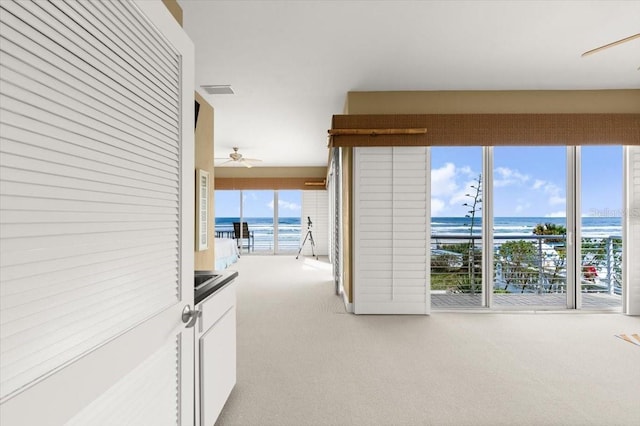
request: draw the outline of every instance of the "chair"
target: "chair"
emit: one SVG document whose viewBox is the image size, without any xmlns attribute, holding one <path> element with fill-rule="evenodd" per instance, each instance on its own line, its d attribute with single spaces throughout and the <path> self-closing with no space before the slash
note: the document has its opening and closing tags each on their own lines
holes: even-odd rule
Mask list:
<svg viewBox="0 0 640 426">
<path fill-rule="evenodd" d="M 249 251 L 254 251 L 254 236 L 253 231 L 249 230 L 247 222 L 242 222 L 242 234 L 240 228 L 240 222 L 233 222 L 234 230 L 234 237 L 237 241 L 238 245 L 238 248 L 242 248 L 242 243 L 245 238 L 248 241 L 246 246 Z"/>
</svg>

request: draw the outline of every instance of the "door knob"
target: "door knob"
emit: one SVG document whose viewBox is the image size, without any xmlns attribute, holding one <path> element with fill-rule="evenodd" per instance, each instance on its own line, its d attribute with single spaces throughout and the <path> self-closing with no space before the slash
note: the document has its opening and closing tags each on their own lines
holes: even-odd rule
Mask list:
<svg viewBox="0 0 640 426">
<path fill-rule="evenodd" d="M 194 326 L 198 319 L 202 314 L 202 312 L 198 310 L 192 310 L 190 305 L 186 305 L 182 312 L 182 322 L 186 324 L 185 327 L 190 328 Z"/>
</svg>

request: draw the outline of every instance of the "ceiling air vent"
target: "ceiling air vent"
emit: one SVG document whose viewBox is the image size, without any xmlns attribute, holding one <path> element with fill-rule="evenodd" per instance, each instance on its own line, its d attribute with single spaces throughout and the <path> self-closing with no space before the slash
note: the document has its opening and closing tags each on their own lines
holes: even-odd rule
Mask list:
<svg viewBox="0 0 640 426">
<path fill-rule="evenodd" d="M 234 92 L 231 86 L 229 85 L 202 85 L 204 86 L 200 86 L 209 94 L 215 95 L 224 94 L 234 94 Z"/>
</svg>

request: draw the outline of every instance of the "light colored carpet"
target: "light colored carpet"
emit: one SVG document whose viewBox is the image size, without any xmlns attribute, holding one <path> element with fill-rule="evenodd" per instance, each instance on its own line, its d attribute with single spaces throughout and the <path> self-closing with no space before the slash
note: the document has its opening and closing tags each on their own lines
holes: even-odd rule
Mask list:
<svg viewBox="0 0 640 426">
<path fill-rule="evenodd" d="M 237 384 L 218 421 L 216 426 L 391 425 L 516 425 L 640 425 L 640 348 L 615 336 L 640 332 L 640 318 L 613 313 L 434 313 L 430 316 L 358 316 L 346 313 L 341 298 L 335 296 L 330 264 L 307 257 L 297 260 L 292 256 L 245 256 L 230 268 L 238 270 L 238 377 Z"/>
</svg>

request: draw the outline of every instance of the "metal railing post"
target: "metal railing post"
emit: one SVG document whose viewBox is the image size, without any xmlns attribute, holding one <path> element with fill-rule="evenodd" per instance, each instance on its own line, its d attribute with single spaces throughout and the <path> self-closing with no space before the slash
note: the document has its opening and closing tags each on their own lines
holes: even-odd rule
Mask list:
<svg viewBox="0 0 640 426">
<path fill-rule="evenodd" d="M 607 280 L 607 287 L 609 295 L 614 293 L 612 276 L 613 270 L 612 263 L 613 257 L 613 240 L 610 235 L 607 239 L 606 248 L 606 258 Z"/>
<path fill-rule="evenodd" d="M 542 251 L 542 239 L 543 238 L 539 237 L 537 238 L 538 242 L 538 270 L 539 268 L 538 287 L 539 285 L 538 292 L 539 294 L 543 292 L 543 288 L 544 284 L 543 282 L 544 274 L 543 266 Z"/>
</svg>

